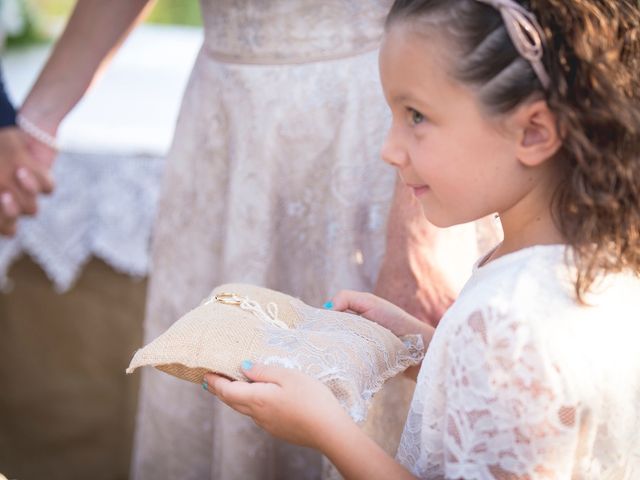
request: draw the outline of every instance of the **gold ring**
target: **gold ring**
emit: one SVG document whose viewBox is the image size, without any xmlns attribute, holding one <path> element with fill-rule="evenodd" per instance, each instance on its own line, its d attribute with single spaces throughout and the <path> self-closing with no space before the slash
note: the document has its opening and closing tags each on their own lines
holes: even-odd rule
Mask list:
<svg viewBox="0 0 640 480">
<path fill-rule="evenodd" d="M 238 299 L 238 295 L 231 293 L 222 292 L 215 295 L 214 298 L 217 302 L 229 305 L 236 305 L 236 306 L 241 304 L 241 300 Z"/>
</svg>

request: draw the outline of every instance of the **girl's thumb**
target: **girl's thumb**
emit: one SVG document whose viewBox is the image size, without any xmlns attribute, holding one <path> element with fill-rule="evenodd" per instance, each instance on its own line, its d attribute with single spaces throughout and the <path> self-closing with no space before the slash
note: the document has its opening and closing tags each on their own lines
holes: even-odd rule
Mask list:
<svg viewBox="0 0 640 480">
<path fill-rule="evenodd" d="M 333 299 L 333 310 L 340 311 L 351 311 L 357 314 L 361 314 L 371 308 L 370 302 L 371 298 L 371 294 L 363 292 L 348 290 L 341 290 Z"/>
<path fill-rule="evenodd" d="M 242 371 L 251 381 L 258 382 L 263 382 L 280 384 L 282 379 L 289 372 L 286 368 L 269 365 L 259 364 L 255 364 L 249 360 L 244 360 L 241 364 Z"/>
</svg>

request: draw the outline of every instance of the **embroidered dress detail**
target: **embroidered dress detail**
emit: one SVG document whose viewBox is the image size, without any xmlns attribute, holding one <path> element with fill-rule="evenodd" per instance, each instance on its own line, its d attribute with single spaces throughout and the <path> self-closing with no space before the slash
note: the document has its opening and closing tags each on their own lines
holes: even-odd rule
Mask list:
<svg viewBox="0 0 640 480">
<path fill-rule="evenodd" d="M 456 302 L 444 316 L 430 344 L 417 381 L 416 389 L 396 459 L 422 479 L 463 478 L 467 480 L 498 480 L 514 478 L 636 479 L 640 473 L 640 416 L 635 407 L 640 400 L 640 357 L 637 346 L 640 330 L 636 312 L 640 311 L 640 279 L 622 274 L 612 275 L 598 285 L 587 300 L 589 306 L 579 306 L 574 298 L 572 269 L 565 266 L 565 247 L 549 245 L 529 248 L 501 257 L 477 268 Z"/>
</svg>

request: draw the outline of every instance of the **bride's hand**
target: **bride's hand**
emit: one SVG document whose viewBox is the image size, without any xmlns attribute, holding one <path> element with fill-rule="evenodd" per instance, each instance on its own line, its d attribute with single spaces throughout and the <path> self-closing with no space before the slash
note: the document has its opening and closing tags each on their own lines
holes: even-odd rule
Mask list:
<svg viewBox="0 0 640 480">
<path fill-rule="evenodd" d="M 14 127 L 0 128 L 0 235 L 12 236 L 16 230 L 16 222 L 21 215 L 33 215 L 37 212 L 38 194 L 43 193 L 50 193 L 53 188 L 53 182 L 48 165 L 43 164 L 31 148 L 34 140 L 19 129 Z"/>
</svg>

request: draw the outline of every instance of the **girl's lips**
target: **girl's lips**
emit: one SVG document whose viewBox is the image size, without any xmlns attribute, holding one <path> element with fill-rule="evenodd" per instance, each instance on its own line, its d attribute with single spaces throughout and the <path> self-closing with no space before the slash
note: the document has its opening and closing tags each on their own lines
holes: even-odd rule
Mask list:
<svg viewBox="0 0 640 480">
<path fill-rule="evenodd" d="M 427 185 L 423 185 L 419 186 L 409 185 L 409 186 L 412 190 L 415 196 L 419 196 L 424 194 L 429 191 L 429 187 Z"/>
</svg>

